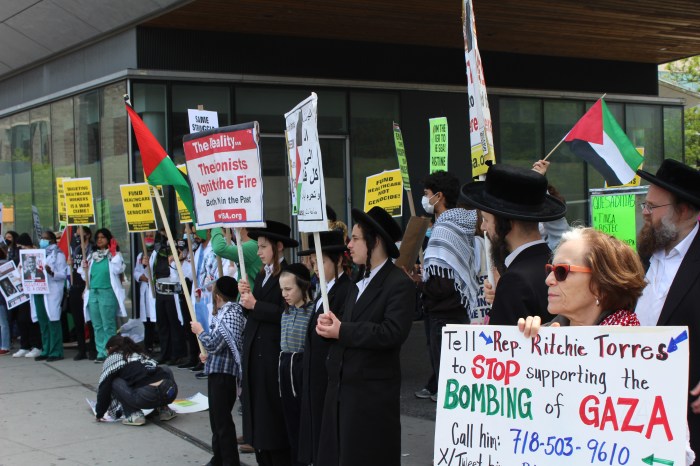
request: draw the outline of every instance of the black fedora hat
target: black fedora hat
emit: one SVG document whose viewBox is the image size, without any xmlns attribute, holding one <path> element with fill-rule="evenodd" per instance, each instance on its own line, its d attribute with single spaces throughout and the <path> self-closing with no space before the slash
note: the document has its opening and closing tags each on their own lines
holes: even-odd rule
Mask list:
<svg viewBox="0 0 700 466">
<path fill-rule="evenodd" d="M 324 252 L 342 252 L 348 250 L 345 244 L 343 232 L 338 230 L 328 230 L 330 231 L 320 232 L 319 236 L 321 244 L 321 250 Z M 314 236 L 309 233 L 309 249 L 298 252 L 298 256 L 306 256 L 316 253 Z"/>
<path fill-rule="evenodd" d="M 397 223 L 393 219 L 390 214 L 380 207 L 376 206 L 367 212 L 354 208 L 352 210 L 352 217 L 354 221 L 363 223 L 368 226 L 374 231 L 382 237 L 386 245 L 387 253 L 391 259 L 399 257 L 399 250 L 395 243 L 401 239 L 402 235 L 401 229 Z"/>
<path fill-rule="evenodd" d="M 642 178 L 670 192 L 682 200 L 686 201 L 696 207 L 700 207 L 700 171 L 697 170 L 673 159 L 664 159 L 655 176 L 643 170 L 637 170 L 637 174 Z"/>
<path fill-rule="evenodd" d="M 502 164 L 497 164 L 490 167 L 486 175 L 486 181 L 467 183 L 461 187 L 461 198 L 473 207 L 497 216 L 509 219 L 535 222 L 556 220 L 563 217 L 566 212 L 566 205 L 559 200 L 547 194 L 548 180 L 542 175 L 530 169 L 520 168 Z"/>
<path fill-rule="evenodd" d="M 290 237 L 291 230 L 289 226 L 283 223 L 269 220 L 271 221 L 266 221 L 266 228 L 256 228 L 248 230 L 248 236 L 256 241 L 260 236 L 265 237 L 272 241 L 281 241 L 285 247 L 297 247 L 299 243 L 294 239 Z"/>
</svg>

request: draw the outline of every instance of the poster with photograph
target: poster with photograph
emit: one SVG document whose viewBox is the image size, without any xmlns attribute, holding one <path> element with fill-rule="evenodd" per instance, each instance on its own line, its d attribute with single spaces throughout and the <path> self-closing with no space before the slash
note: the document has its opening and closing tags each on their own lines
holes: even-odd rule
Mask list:
<svg viewBox="0 0 700 466">
<path fill-rule="evenodd" d="M 8 309 L 12 309 L 23 303 L 28 301 L 29 297 L 23 293 L 23 289 L 20 276 L 13 261 L 9 261 L 0 266 L 0 292 L 5 299 Z"/>
<path fill-rule="evenodd" d="M 32 249 L 30 250 L 20 250 L 20 272 L 22 280 L 23 291 L 28 294 L 49 294 L 49 289 L 45 271 L 46 253 L 44 249 Z"/>
</svg>

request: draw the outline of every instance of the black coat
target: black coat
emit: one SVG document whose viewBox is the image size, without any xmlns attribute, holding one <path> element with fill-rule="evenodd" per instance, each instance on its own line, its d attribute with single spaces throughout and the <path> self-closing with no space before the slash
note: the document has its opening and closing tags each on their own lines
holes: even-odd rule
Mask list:
<svg viewBox="0 0 700 466">
<path fill-rule="evenodd" d="M 243 414 L 243 434 L 246 442 L 259 450 L 272 450 L 289 448 L 289 443 L 282 408 L 278 378 L 278 368 L 280 352 L 281 326 L 281 318 L 285 304 L 279 284 L 279 275 L 270 277 L 263 287 L 262 283 L 266 274 L 263 269 L 255 279 L 253 294 L 257 301 L 253 310 L 247 310 L 247 321 L 243 333 L 243 371 L 242 396 L 244 405 Z M 282 268 L 287 264 L 283 261 Z"/>
<path fill-rule="evenodd" d="M 341 465 L 346 466 L 400 466 L 401 458 L 400 388 L 401 383 L 400 348 L 410 332 L 416 301 L 414 284 L 401 270 L 388 261 L 371 280 L 358 300 L 358 287 L 353 287 L 346 298 L 339 339 L 329 350 L 327 365 L 329 380 L 325 402 L 317 464 L 325 466 Z"/>
<path fill-rule="evenodd" d="M 700 313 L 698 307 L 700 300 L 700 231 L 694 239 L 685 255 L 670 287 L 657 323 L 660 326 L 688 326 L 689 362 L 689 390 L 697 385 L 700 380 Z M 696 453 L 700 452 L 700 415 L 692 413 L 689 405 L 696 397 L 690 396 L 688 402 L 688 419 L 691 447 Z"/>
<path fill-rule="evenodd" d="M 325 311 L 322 304 L 310 320 L 306 338 L 303 356 L 302 397 L 299 439 L 299 462 L 304 463 L 315 463 L 318 449 L 323 409 L 328 381 L 328 375 L 326 367 L 326 361 L 328 353 L 333 341 L 320 337 L 315 330 L 319 315 Z M 345 300 L 350 290 L 354 285 L 347 274 L 343 274 L 336 281 L 328 293 L 329 308 L 337 317 L 342 318 Z"/>
<path fill-rule="evenodd" d="M 552 253 L 547 244 L 543 243 L 528 247 L 519 253 L 498 281 L 495 298 L 489 314 L 489 325 L 516 325 L 519 318 L 524 317 L 538 315 L 542 318 L 542 322 L 549 322 L 553 316 L 548 313 L 548 288 L 545 282 L 546 277 L 545 264 L 550 262 Z"/>
</svg>

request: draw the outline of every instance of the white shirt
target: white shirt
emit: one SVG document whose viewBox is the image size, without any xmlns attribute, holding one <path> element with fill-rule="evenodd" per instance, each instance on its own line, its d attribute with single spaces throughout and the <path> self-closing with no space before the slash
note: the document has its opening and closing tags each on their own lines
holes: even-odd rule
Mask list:
<svg viewBox="0 0 700 466">
<path fill-rule="evenodd" d="M 646 274 L 647 285 L 637 304 L 635 312 L 642 326 L 656 326 L 665 302 L 668 292 L 682 262 L 699 229 L 697 223 L 692 231 L 667 254 L 663 249 L 656 251 L 650 259 L 650 266 Z"/>
<path fill-rule="evenodd" d="M 319 296 L 316 302 L 315 309 L 317 312 L 323 303 L 322 295 L 319 295 Z M 329 282 L 327 282 L 327 293 L 330 293 L 330 291 L 334 285 L 336 281 L 336 278 L 334 278 Z M 342 276 L 343 272 L 341 272 L 338 276 L 339 279 L 341 275 Z"/>
<path fill-rule="evenodd" d="M 505 265 L 507 269 L 518 255 L 524 250 L 532 246 L 539 244 L 545 244 L 545 240 L 538 240 L 526 243 L 520 246 L 510 253 L 505 259 Z"/>
<path fill-rule="evenodd" d="M 371 270 L 369 277 L 361 279 L 356 285 L 358 288 L 358 294 L 356 300 L 357 301 L 360 297 L 371 281 L 374 276 L 376 276 L 377 272 L 384 266 L 388 259 L 386 259 L 380 264 Z"/>
<path fill-rule="evenodd" d="M 265 284 L 272 274 L 274 267 L 271 263 L 270 265 L 264 265 L 265 277 L 262 283 L 262 286 L 266 285 Z M 283 257 L 279 259 L 279 263 L 283 263 L 284 257 Z"/>
</svg>

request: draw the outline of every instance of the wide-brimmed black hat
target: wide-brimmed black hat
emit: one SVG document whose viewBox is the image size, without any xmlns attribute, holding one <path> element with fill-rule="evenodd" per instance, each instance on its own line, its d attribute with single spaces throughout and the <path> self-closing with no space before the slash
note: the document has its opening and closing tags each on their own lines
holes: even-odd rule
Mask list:
<svg viewBox="0 0 700 466">
<path fill-rule="evenodd" d="M 297 247 L 299 243 L 294 239 L 290 237 L 291 230 L 290 227 L 283 223 L 269 220 L 270 221 L 266 221 L 266 228 L 256 228 L 248 230 L 248 236 L 256 241 L 260 236 L 267 238 L 272 241 L 281 241 L 285 247 Z"/>
<path fill-rule="evenodd" d="M 238 286 L 237 282 L 234 278 L 227 276 L 221 276 L 216 282 L 216 287 L 219 292 L 223 295 L 229 298 L 235 299 L 238 294 Z"/>
<path fill-rule="evenodd" d="M 399 226 L 390 215 L 390 214 L 380 207 L 375 206 L 367 212 L 354 208 L 352 210 L 352 217 L 354 221 L 363 223 L 367 225 L 374 231 L 382 237 L 386 245 L 388 256 L 396 259 L 399 255 L 399 250 L 395 243 L 400 240 L 402 236 L 402 232 Z"/>
<path fill-rule="evenodd" d="M 321 244 L 321 250 L 324 252 L 342 252 L 347 250 L 342 231 L 334 230 L 328 230 L 330 231 L 320 232 L 319 236 Z M 298 256 L 306 256 L 316 253 L 314 236 L 311 234 L 308 235 L 309 241 L 309 249 L 298 252 Z"/>
<path fill-rule="evenodd" d="M 500 164 L 490 166 L 486 176 L 486 181 L 467 183 L 461 187 L 461 198 L 473 207 L 503 218 L 534 222 L 555 220 L 563 217 L 566 212 L 566 205 L 559 200 L 547 194 L 548 183 L 546 178 L 533 170 Z"/>
<path fill-rule="evenodd" d="M 642 178 L 670 192 L 682 200 L 686 201 L 697 207 L 700 207 L 700 171 L 686 165 L 678 161 L 671 159 L 664 159 L 655 176 L 650 173 L 642 170 L 637 170 L 637 174 Z"/>
<path fill-rule="evenodd" d="M 298 263 L 292 263 L 283 268 L 282 272 L 290 273 L 303 280 L 307 282 L 311 282 L 311 275 L 309 270 L 304 264 Z"/>
</svg>

